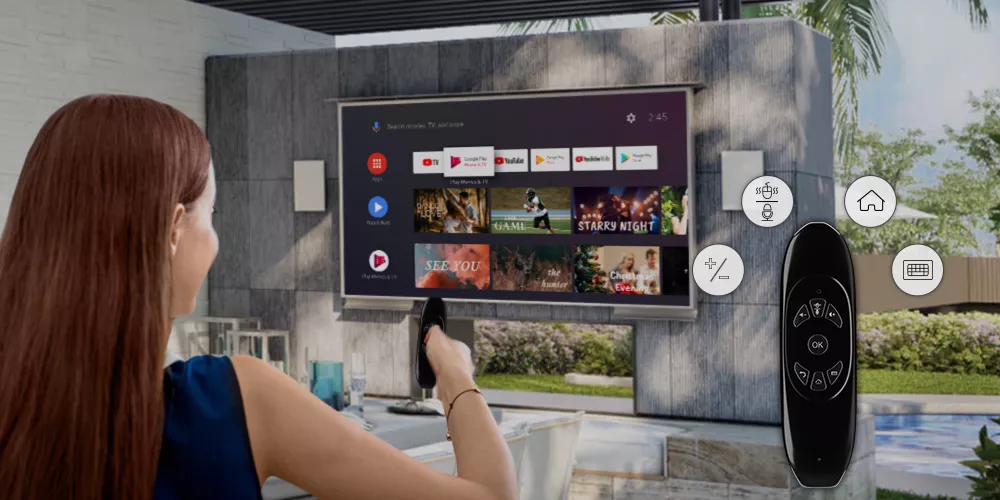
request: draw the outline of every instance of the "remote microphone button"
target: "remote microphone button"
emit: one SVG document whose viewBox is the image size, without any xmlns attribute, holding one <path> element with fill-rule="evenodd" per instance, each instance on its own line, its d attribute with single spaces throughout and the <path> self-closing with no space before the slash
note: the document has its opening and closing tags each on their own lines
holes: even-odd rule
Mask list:
<svg viewBox="0 0 1000 500">
<path fill-rule="evenodd" d="M 841 328 L 843 326 L 843 322 L 841 317 L 839 313 L 833 305 L 834 304 L 829 304 L 826 310 L 825 317 L 834 324 L 837 328 Z"/>
<path fill-rule="evenodd" d="M 843 368 L 843 362 L 838 361 L 833 367 L 827 370 L 827 376 L 829 380 L 830 386 L 834 385 L 839 378 Z"/>
<path fill-rule="evenodd" d="M 813 374 L 813 375 L 810 387 L 813 391 L 823 391 L 827 389 L 827 385 L 825 381 L 821 372 L 817 372 Z"/>
<path fill-rule="evenodd" d="M 816 356 L 821 355 L 825 353 L 828 349 L 828 342 L 825 336 L 818 334 L 811 336 L 808 340 L 808 345 L 807 345 L 809 352 Z"/>
<path fill-rule="evenodd" d="M 812 316 L 817 318 L 822 316 L 823 314 L 826 303 L 825 299 L 818 298 L 814 298 L 809 300 L 809 304 Z"/>
<path fill-rule="evenodd" d="M 797 328 L 803 323 L 810 318 L 808 307 L 804 303 L 799 309 L 795 316 L 793 320 L 793 326 Z"/>
<path fill-rule="evenodd" d="M 808 385 L 809 376 L 810 372 L 797 362 L 795 362 L 793 367 L 797 377 L 803 385 Z"/>
</svg>

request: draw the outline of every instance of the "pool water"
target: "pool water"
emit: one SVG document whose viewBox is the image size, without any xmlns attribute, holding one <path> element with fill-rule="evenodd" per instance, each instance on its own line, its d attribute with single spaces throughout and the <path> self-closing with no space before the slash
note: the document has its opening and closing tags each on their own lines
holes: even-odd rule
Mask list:
<svg viewBox="0 0 1000 500">
<path fill-rule="evenodd" d="M 974 472 L 957 463 L 964 460 L 976 459 L 973 449 L 978 443 L 978 433 L 985 424 L 991 436 L 1000 432 L 1000 427 L 992 422 L 993 415 L 933 415 L 912 414 L 908 415 L 875 415 L 876 466 L 899 471 L 962 478 Z"/>
</svg>

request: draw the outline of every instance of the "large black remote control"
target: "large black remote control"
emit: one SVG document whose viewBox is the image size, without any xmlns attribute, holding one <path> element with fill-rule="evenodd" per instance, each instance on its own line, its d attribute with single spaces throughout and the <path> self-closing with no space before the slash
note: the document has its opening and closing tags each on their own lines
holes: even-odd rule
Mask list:
<svg viewBox="0 0 1000 500">
<path fill-rule="evenodd" d="M 794 475 L 803 487 L 830 488 L 839 485 L 851 461 L 854 446 L 857 408 L 855 283 L 852 259 L 847 243 L 838 231 L 827 223 L 811 222 L 799 229 L 789 242 L 784 261 L 781 304 L 782 319 L 781 330 L 783 434 L 786 453 Z"/>
<path fill-rule="evenodd" d="M 414 375 L 419 386 L 423 389 L 432 389 L 436 384 L 436 377 L 427 357 L 426 350 L 427 335 L 433 326 L 437 326 L 446 331 L 447 317 L 445 305 L 441 298 L 429 298 L 423 305 L 418 325 L 418 334 L 416 350 L 416 359 L 414 365 Z"/>
</svg>

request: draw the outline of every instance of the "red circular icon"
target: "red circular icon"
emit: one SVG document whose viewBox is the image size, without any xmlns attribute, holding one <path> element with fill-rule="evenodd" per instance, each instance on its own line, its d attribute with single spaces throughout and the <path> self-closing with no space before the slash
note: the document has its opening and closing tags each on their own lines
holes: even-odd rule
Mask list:
<svg viewBox="0 0 1000 500">
<path fill-rule="evenodd" d="M 367 162 L 368 170 L 374 175 L 380 175 L 384 173 L 387 167 L 387 162 L 386 157 L 382 154 L 377 152 L 370 155 Z"/>
</svg>

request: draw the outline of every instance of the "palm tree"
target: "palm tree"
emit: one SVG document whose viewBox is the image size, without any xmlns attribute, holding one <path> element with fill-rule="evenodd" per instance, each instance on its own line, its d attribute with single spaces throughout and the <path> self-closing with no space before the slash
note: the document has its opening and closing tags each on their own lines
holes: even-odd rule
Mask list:
<svg viewBox="0 0 1000 500">
<path fill-rule="evenodd" d="M 885 0 L 812 0 L 805 2 L 744 6 L 743 18 L 778 17 L 792 17 L 830 37 L 832 41 L 836 152 L 842 160 L 853 151 L 853 142 L 858 116 L 858 91 L 861 83 L 881 72 L 883 55 L 886 39 L 892 35 L 885 13 Z M 564 30 L 575 31 L 592 29 L 593 21 L 584 17 L 560 20 L 519 22 L 504 25 L 501 31 L 512 34 L 525 34 L 541 28 L 545 31 Z M 965 8 L 971 25 L 975 28 L 985 28 L 989 23 L 986 0 L 947 0 L 957 8 Z M 652 15 L 651 22 L 655 25 L 688 23 L 698 21 L 697 11 L 675 12 L 660 12 Z"/>
</svg>

